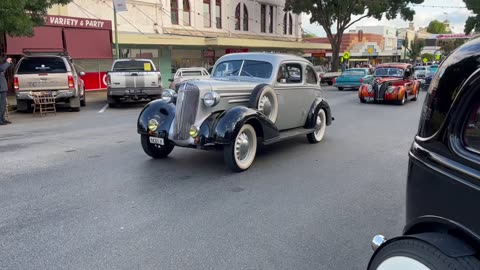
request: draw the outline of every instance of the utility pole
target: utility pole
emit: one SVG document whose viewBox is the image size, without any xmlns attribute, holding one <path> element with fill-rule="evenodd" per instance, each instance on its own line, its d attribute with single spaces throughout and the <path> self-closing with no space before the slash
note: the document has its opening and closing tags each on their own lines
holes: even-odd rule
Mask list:
<svg viewBox="0 0 480 270">
<path fill-rule="evenodd" d="M 408 45 L 409 47 L 408 32 L 405 33 L 406 46 L 404 48 L 404 62 L 406 62 L 406 52 Z"/>
<path fill-rule="evenodd" d="M 116 51 L 115 55 L 116 59 L 119 59 L 119 48 L 118 39 L 117 22 L 117 13 L 116 8 L 114 3 L 113 7 L 114 17 L 114 29 L 115 47 L 115 51 Z"/>
</svg>

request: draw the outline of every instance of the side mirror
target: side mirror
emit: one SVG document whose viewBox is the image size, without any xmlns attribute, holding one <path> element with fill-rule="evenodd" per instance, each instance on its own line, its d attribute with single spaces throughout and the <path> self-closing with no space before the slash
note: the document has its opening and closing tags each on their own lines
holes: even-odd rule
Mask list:
<svg viewBox="0 0 480 270">
<path fill-rule="evenodd" d="M 83 72 L 79 72 L 80 77 L 81 76 L 85 76 L 86 74 L 86 73 L 82 71 Z"/>
<path fill-rule="evenodd" d="M 168 79 L 169 82 L 173 82 L 175 80 L 173 79 Z"/>
</svg>

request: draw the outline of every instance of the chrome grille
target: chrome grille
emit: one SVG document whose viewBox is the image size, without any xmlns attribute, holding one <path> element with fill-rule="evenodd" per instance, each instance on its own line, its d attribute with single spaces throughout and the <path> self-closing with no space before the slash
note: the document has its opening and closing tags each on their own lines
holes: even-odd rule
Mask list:
<svg viewBox="0 0 480 270">
<path fill-rule="evenodd" d="M 176 112 L 174 124 L 173 135 L 173 140 L 186 140 L 190 138 L 189 131 L 190 128 L 195 122 L 197 110 L 199 103 L 199 91 L 198 87 L 192 84 L 186 83 L 181 86 L 178 95 L 176 105 Z"/>
<path fill-rule="evenodd" d="M 374 86 L 375 100 L 380 100 L 380 101 L 384 100 L 384 97 L 385 93 L 386 92 L 382 91 L 382 86 L 384 85 L 380 84 L 377 84 L 375 85 Z"/>
</svg>

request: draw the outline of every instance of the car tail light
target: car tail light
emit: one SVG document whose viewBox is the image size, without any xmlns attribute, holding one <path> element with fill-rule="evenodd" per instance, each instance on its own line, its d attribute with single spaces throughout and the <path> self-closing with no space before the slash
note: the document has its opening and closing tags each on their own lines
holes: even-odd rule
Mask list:
<svg viewBox="0 0 480 270">
<path fill-rule="evenodd" d="M 19 81 L 18 76 L 14 76 L 14 87 L 15 91 L 19 91 L 20 90 L 19 87 Z"/>
<path fill-rule="evenodd" d="M 332 83 L 335 84 L 336 82 L 336 78 L 334 78 L 333 80 L 332 78 Z"/>
<path fill-rule="evenodd" d="M 107 74 L 106 77 L 106 85 L 109 86 L 111 85 L 111 79 L 110 74 Z"/>
<path fill-rule="evenodd" d="M 162 78 L 160 74 L 158 76 L 158 84 L 160 85 L 162 82 Z"/>
<path fill-rule="evenodd" d="M 72 75 L 68 75 L 68 87 L 71 89 L 75 88 L 74 87 L 74 79 Z"/>
<path fill-rule="evenodd" d="M 363 83 L 364 82 L 364 78 L 360 78 L 360 83 Z"/>
</svg>

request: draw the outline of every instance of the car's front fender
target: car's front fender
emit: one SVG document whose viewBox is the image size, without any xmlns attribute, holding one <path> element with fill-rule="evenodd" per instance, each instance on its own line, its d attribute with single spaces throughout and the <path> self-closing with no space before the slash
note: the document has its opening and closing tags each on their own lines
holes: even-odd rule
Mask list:
<svg viewBox="0 0 480 270">
<path fill-rule="evenodd" d="M 316 122 L 316 117 L 320 109 L 321 109 L 325 110 L 326 116 L 326 121 L 327 126 L 331 125 L 334 119 L 332 115 L 330 107 L 327 101 L 321 97 L 317 97 L 312 104 L 308 114 L 307 120 L 304 127 L 308 129 L 315 128 Z"/>
<path fill-rule="evenodd" d="M 158 121 L 159 125 L 157 131 L 154 133 L 165 132 L 165 138 L 168 138 L 168 132 L 175 117 L 175 106 L 160 99 L 151 102 L 146 105 L 143 109 L 139 116 L 137 123 L 137 132 L 140 134 L 152 134 L 148 129 L 148 123 L 150 119 L 154 119 Z"/>
<path fill-rule="evenodd" d="M 280 135 L 276 126 L 263 114 L 253 109 L 242 106 L 238 106 L 229 109 L 223 112 L 219 115 L 217 117 L 214 125 L 213 132 L 210 137 L 216 144 L 229 144 L 233 142 L 237 133 L 244 124 L 249 123 L 253 125 L 259 136 L 262 136 L 264 140 L 272 139 Z"/>
</svg>

